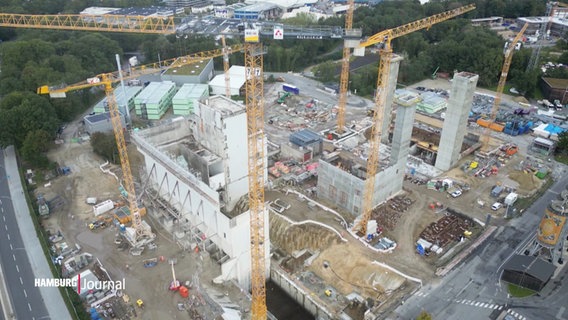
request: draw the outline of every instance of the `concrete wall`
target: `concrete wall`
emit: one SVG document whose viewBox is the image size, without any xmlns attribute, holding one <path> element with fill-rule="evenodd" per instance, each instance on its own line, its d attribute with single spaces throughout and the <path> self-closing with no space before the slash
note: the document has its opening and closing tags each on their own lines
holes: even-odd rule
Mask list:
<svg viewBox="0 0 568 320">
<path fill-rule="evenodd" d="M 317 192 L 318 196 L 331 201 L 336 205 L 350 212 L 355 216 L 361 214 L 363 193 L 365 180 L 359 178 L 325 161 L 319 160 Z M 387 168 L 377 174 L 375 179 L 375 188 L 373 198 L 373 207 L 383 202 L 392 197 L 402 190 L 402 186 L 406 161 L 401 161 L 395 165 Z"/>
<path fill-rule="evenodd" d="M 288 294 L 294 300 L 301 305 L 317 319 L 333 319 L 332 313 L 324 307 L 323 303 L 317 301 L 315 297 L 310 294 L 306 289 L 293 282 L 285 272 L 274 265 L 270 270 L 270 276 L 271 280 Z"/>
<path fill-rule="evenodd" d="M 446 171 L 455 166 L 458 162 L 467 125 L 467 119 L 471 108 L 476 86 L 479 76 L 468 72 L 455 73 L 453 80 L 448 105 L 442 131 L 435 167 L 441 170 Z"/>
<path fill-rule="evenodd" d="M 230 218 L 221 212 L 218 193 L 211 189 L 205 184 L 154 148 L 146 143 L 139 135 L 133 133 L 133 139 L 144 158 L 145 170 L 150 179 L 147 186 L 157 191 L 162 198 L 168 200 L 171 206 L 177 209 L 182 217 L 192 225 L 197 227 L 212 241 L 231 258 L 222 267 L 224 279 L 236 279 L 243 288 L 250 288 L 250 219 L 248 211 L 235 217 Z M 265 255 L 267 262 L 266 270 L 268 275 L 269 265 L 269 246 L 270 241 L 268 229 L 268 214 L 265 214 Z"/>
</svg>

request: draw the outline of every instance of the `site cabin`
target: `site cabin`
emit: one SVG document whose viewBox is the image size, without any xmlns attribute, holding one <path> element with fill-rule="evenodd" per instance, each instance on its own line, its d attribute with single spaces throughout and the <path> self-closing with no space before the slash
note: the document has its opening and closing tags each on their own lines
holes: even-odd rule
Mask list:
<svg viewBox="0 0 568 320">
<path fill-rule="evenodd" d="M 506 197 L 504 201 L 505 205 L 510 206 L 514 204 L 518 198 L 518 194 L 513 192 L 510 192 Z"/>
<path fill-rule="evenodd" d="M 282 85 L 282 90 L 286 92 L 290 92 L 295 94 L 298 95 L 299 95 L 300 89 L 295 86 L 290 84 L 286 84 L 286 83 Z"/>
</svg>

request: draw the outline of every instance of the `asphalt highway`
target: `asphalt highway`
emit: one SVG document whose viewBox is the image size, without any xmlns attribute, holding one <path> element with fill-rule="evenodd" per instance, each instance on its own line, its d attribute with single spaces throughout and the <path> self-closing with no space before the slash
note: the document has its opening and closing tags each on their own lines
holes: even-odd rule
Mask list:
<svg viewBox="0 0 568 320">
<path fill-rule="evenodd" d="M 9 183 L 12 183 L 11 179 L 19 179 L 19 177 L 10 177 L 6 174 L 4 157 L 0 157 L 0 232 L 0 258 L 7 288 L 14 310 L 15 319 L 50 319 L 41 295 L 39 289 L 34 286 L 34 281 L 35 277 L 26 253 L 15 215 L 15 212 L 10 195 Z"/>
</svg>

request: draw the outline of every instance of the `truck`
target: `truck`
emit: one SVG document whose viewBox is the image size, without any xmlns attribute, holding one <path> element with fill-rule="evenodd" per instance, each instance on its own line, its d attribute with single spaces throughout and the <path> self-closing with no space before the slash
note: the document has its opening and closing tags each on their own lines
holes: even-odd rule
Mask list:
<svg viewBox="0 0 568 320">
<path fill-rule="evenodd" d="M 499 197 L 503 190 L 503 187 L 498 185 L 494 187 L 491 191 L 491 196 L 494 197 Z"/>
<path fill-rule="evenodd" d="M 295 94 L 298 95 L 300 91 L 296 86 L 290 84 L 284 83 L 282 86 L 282 90 L 286 92 L 290 92 Z"/>
<path fill-rule="evenodd" d="M 518 198 L 518 194 L 514 192 L 511 192 L 505 197 L 504 204 L 508 206 L 510 206 L 514 204 Z"/>
</svg>

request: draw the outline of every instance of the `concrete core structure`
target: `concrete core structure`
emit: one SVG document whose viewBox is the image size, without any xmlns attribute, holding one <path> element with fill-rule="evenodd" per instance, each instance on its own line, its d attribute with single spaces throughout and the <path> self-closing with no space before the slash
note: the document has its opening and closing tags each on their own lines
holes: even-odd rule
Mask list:
<svg viewBox="0 0 568 320">
<path fill-rule="evenodd" d="M 153 213 L 167 230 L 171 231 L 179 245 L 185 248 L 193 248 L 198 245 L 201 250 L 207 250 L 221 267 L 221 273 L 216 279 L 220 281 L 236 280 L 242 288 L 249 289 L 251 265 L 250 248 L 250 215 L 248 207 L 248 168 L 247 141 L 247 121 L 245 106 L 222 96 L 215 96 L 196 104 L 194 113 L 188 117 L 179 117 L 155 127 L 133 133 L 132 138 L 144 158 L 145 166 L 144 170 L 147 177 L 146 189 L 150 194 L 150 198 L 164 209 Z M 269 228 L 265 228 L 265 239 L 266 271 L 268 276 L 269 268 Z M 268 226 L 268 214 L 266 210 L 264 223 Z"/>
<path fill-rule="evenodd" d="M 401 56 L 394 54 L 393 55 L 389 69 L 389 76 L 387 82 L 387 86 L 384 109 L 383 122 L 381 134 L 381 142 L 386 144 L 389 143 L 388 136 L 389 138 L 389 129 L 392 121 L 393 103 L 397 82 L 400 63 L 403 59 Z"/>
<path fill-rule="evenodd" d="M 467 124 L 467 120 L 471 107 L 477 83 L 479 76 L 475 74 L 466 72 L 454 73 L 454 76 L 451 91 L 439 145 L 435 167 L 441 170 L 446 171 L 455 166 L 459 159 L 462 145 L 466 131 Z"/>
<path fill-rule="evenodd" d="M 362 213 L 362 203 L 367 171 L 368 143 L 364 142 L 360 147 L 353 148 L 350 152 L 340 151 L 331 153 L 319 160 L 317 190 L 318 196 L 329 200 L 356 216 Z M 379 149 L 379 167 L 377 171 L 372 207 L 374 207 L 401 192 L 405 172 L 410 143 L 417 100 L 410 103 L 398 103 L 391 147 L 382 144 Z M 381 139 L 383 143 L 388 143 L 389 130 L 392 115 L 398 71 L 402 57 L 394 55 L 391 62 L 386 92 Z"/>
</svg>

